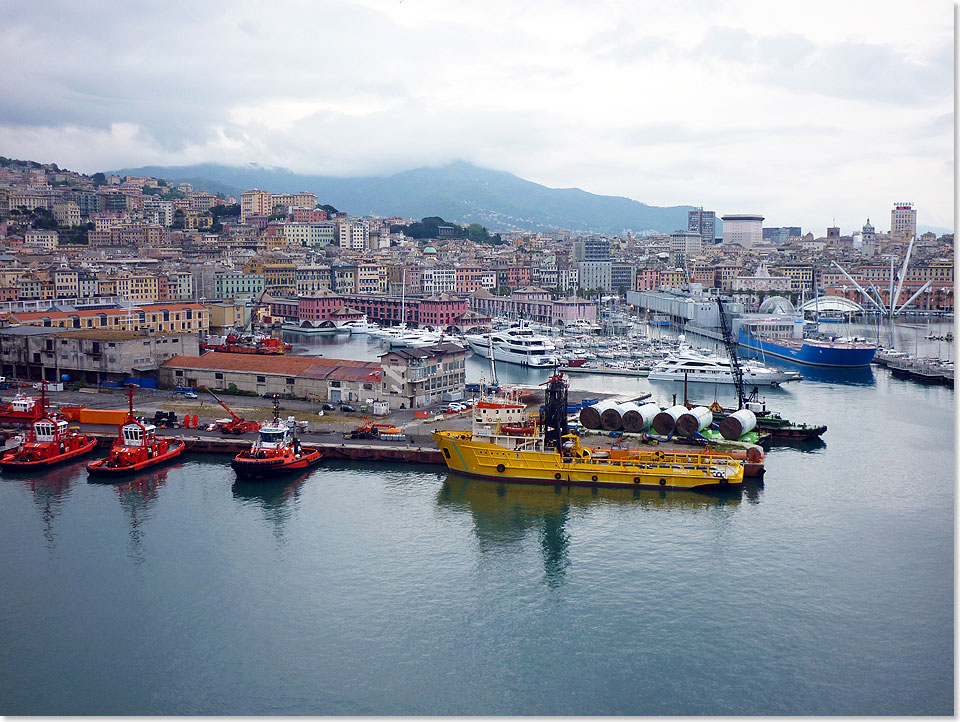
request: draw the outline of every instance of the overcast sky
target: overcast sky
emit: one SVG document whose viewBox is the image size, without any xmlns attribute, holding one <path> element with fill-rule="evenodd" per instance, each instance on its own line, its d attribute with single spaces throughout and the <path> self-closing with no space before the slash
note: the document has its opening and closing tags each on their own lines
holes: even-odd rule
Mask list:
<svg viewBox="0 0 960 722">
<path fill-rule="evenodd" d="M 675 0 L 645 1 L 397 0 L 234 2 L 17 2 L 7 1 L 0 29 L 0 155 L 49 162 L 84 172 L 143 165 L 212 162 L 282 166 L 297 172 L 336 175 L 380 175 L 461 159 L 554 187 L 571 187 L 663 205 L 694 204 L 723 213 L 762 212 L 766 225 L 800 225 L 819 234 L 835 219 L 845 233 L 859 229 L 867 218 L 886 231 L 894 201 L 914 201 L 920 225 L 954 227 L 954 5 L 944 0 L 880 1 Z"/>
</svg>

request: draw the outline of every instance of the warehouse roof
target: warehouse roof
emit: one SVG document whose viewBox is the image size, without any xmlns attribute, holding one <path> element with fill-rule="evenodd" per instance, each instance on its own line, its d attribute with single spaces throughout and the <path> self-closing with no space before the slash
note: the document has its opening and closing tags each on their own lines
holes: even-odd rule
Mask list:
<svg viewBox="0 0 960 722">
<path fill-rule="evenodd" d="M 380 363 L 317 357 L 227 353 L 209 351 L 201 356 L 177 356 L 166 361 L 162 366 L 170 368 L 201 370 L 214 370 L 240 372 L 260 372 L 272 374 L 283 374 L 293 376 L 303 374 L 312 367 L 333 369 L 338 367 L 380 370 Z"/>
</svg>

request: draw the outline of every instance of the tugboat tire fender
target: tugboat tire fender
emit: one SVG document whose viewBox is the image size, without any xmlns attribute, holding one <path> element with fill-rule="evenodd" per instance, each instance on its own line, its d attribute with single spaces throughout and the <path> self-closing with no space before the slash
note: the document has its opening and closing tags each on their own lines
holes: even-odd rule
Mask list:
<svg viewBox="0 0 960 722">
<path fill-rule="evenodd" d="M 505 467 L 502 463 L 497 465 L 496 470 L 500 473 L 504 473 L 505 471 Z"/>
</svg>

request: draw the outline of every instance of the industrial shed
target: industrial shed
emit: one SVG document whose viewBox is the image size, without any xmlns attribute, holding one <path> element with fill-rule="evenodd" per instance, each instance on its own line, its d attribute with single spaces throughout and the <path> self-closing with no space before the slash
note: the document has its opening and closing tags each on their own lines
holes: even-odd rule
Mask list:
<svg viewBox="0 0 960 722">
<path fill-rule="evenodd" d="M 160 385 L 169 388 L 180 386 L 206 386 L 215 391 L 228 389 L 233 383 L 237 390 L 254 393 L 260 396 L 276 394 L 331 403 L 364 401 L 379 398 L 381 382 L 381 363 L 314 357 L 297 357 L 209 352 L 199 356 L 178 356 L 164 363 L 160 370 Z"/>
</svg>

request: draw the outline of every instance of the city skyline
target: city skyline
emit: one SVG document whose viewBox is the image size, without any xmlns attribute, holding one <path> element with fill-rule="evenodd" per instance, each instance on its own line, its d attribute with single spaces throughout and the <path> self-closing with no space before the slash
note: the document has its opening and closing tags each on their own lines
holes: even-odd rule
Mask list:
<svg viewBox="0 0 960 722">
<path fill-rule="evenodd" d="M 150 164 L 257 163 L 308 173 L 349 176 L 380 175 L 461 159 L 553 187 L 578 187 L 593 193 L 626 196 L 651 205 L 694 205 L 723 213 L 761 213 L 770 226 L 797 225 L 816 231 L 834 222 L 849 233 L 870 220 L 882 228 L 894 202 L 904 197 L 914 201 L 919 225 L 953 229 L 953 4 L 934 0 L 912 4 L 814 3 L 787 8 L 752 2 L 604 4 L 601 8 L 559 3 L 475 7 L 421 0 L 282 5 L 280 11 L 263 16 L 255 5 L 210 4 L 180 12 L 176 3 L 123 15 L 106 6 L 13 6 L 0 49 L 11 75 L 0 116 L 0 154 L 62 164 L 84 173 Z"/>
</svg>

